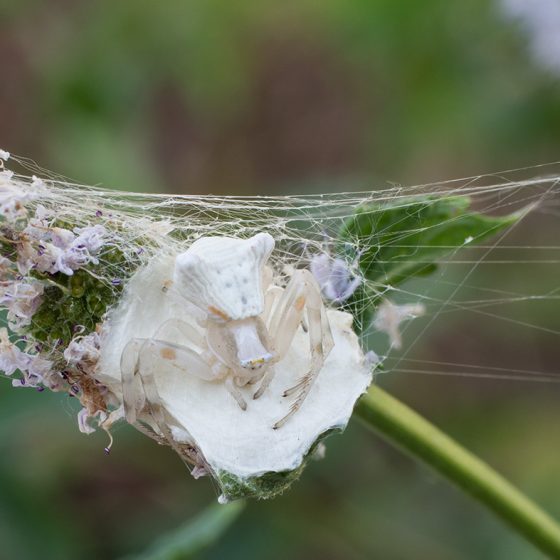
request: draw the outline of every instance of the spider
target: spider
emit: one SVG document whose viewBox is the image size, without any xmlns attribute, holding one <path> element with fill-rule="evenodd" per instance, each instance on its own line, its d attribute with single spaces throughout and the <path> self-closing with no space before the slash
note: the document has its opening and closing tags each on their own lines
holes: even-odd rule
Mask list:
<svg viewBox="0 0 560 560">
<path fill-rule="evenodd" d="M 300 326 L 306 329 L 309 338 L 310 368 L 295 385 L 285 390 L 283 397 L 294 397 L 288 413 L 273 425 L 274 430 L 280 428 L 302 405 L 334 344 L 320 289 L 311 272 L 305 269 L 295 270 L 285 288 L 272 284 L 272 271 L 267 262 L 274 248 L 274 239 L 268 233 L 260 233 L 248 239 L 225 237 L 201 237 L 188 250 L 175 257 L 173 283 L 161 287 L 164 292 L 173 290 L 185 304 L 185 319 L 170 318 L 157 327 L 150 338 L 131 338 L 122 351 L 121 368 L 126 420 L 133 424 L 144 403 L 135 398 L 135 388 L 139 376 L 151 414 L 163 418 L 157 399 L 154 375 L 162 361 L 181 372 L 211 382 L 222 382 L 242 410 L 246 410 L 248 404 L 239 388 L 255 384 L 253 398 L 258 399 L 266 390 L 274 375 L 274 365 L 285 357 Z M 192 305 L 200 315 L 193 322 Z"/>
</svg>

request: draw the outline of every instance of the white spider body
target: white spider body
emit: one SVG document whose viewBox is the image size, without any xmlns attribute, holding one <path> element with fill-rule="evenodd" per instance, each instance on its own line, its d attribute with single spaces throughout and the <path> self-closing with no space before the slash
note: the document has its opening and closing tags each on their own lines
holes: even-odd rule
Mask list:
<svg viewBox="0 0 560 560">
<path fill-rule="evenodd" d="M 248 240 L 219 237 L 200 238 L 184 253 L 177 256 L 175 264 L 174 283 L 180 294 L 206 315 L 207 341 L 209 349 L 224 367 L 234 372 L 237 385 L 243 385 L 255 378 L 254 370 L 260 370 L 273 359 L 266 329 L 260 317 L 264 310 L 263 276 L 264 266 L 274 246 L 273 238 L 267 234 L 260 234 Z"/>
<path fill-rule="evenodd" d="M 274 374 L 274 365 L 285 357 L 306 313 L 309 341 L 310 367 L 294 386 L 284 391 L 283 397 L 295 395 L 290 411 L 273 426 L 279 428 L 300 408 L 333 345 L 331 331 L 318 286 L 308 270 L 295 270 L 286 289 L 271 285 L 272 271 L 265 265 L 275 245 L 271 235 L 262 233 L 246 240 L 222 237 L 201 238 L 187 250 L 175 258 L 172 288 L 179 308 L 184 301 L 184 314 L 190 313 L 193 305 L 199 312 L 198 329 L 189 320 L 174 318 L 164 321 L 150 337 L 133 337 L 122 351 L 121 366 L 125 410 L 128 421 L 133 423 L 147 399 L 153 411 L 158 405 L 153 379 L 154 371 L 162 361 L 176 369 L 210 382 L 221 380 L 243 410 L 247 409 L 247 403 L 239 388 L 259 381 L 259 386 L 253 394 L 253 399 L 259 398 L 269 385 Z M 139 397 L 137 375 L 144 389 L 145 399 Z"/>
<path fill-rule="evenodd" d="M 261 233 L 247 240 L 223 237 L 204 237 L 194 242 L 187 251 L 177 256 L 175 268 L 175 281 L 177 288 L 185 298 L 210 316 L 211 320 L 218 321 L 240 320 L 260 315 L 264 310 L 264 300 L 262 276 L 264 266 L 274 247 L 274 240 L 269 234 Z"/>
</svg>

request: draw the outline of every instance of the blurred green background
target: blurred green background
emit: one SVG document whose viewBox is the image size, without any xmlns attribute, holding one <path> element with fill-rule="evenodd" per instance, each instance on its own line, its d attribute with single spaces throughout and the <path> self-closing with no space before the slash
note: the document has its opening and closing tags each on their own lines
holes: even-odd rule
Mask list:
<svg viewBox="0 0 560 560">
<path fill-rule="evenodd" d="M 80 182 L 144 191 L 231 194 L 259 194 L 371 189 L 391 183 L 416 184 L 560 160 L 560 77 L 541 67 L 528 50 L 529 39 L 522 25 L 504 16 L 497 2 L 426 0 L 300 0 L 296 2 L 146 0 L 0 0 L 0 147 L 34 159 L 43 166 Z M 0 384 L 0 558 L 59 560 L 133 557 L 217 500 L 216 490 L 208 480 L 193 481 L 174 454 L 125 426 L 116 429 L 113 453 L 107 458 L 105 434 L 80 435 L 75 419 L 78 404 L 54 395 L 12 388 L 6 380 Z M 250 503 L 226 533 L 195 556 L 207 559 L 295 558 L 352 559 L 535 559 L 541 556 L 475 503 L 352 422 L 345 435 L 328 440 L 326 460 L 311 465 L 290 492 L 270 502 Z M 484 458 L 555 515 L 560 516 L 559 385 L 551 383 L 501 381 L 444 375 L 425 376 L 394 372 L 378 381 Z M 407 329 L 405 344 L 415 341 L 408 358 L 551 372 L 558 370 L 558 305 L 559 265 L 522 264 L 527 257 L 554 260 L 559 251 L 512 251 L 513 265 L 479 266 L 469 278 L 469 285 L 526 295 L 549 294 L 545 299 L 485 308 L 498 318 L 469 312 L 441 313 L 424 333 L 431 316 Z M 551 212 L 532 216 L 506 238 L 509 245 L 558 246 L 558 217 Z M 436 278 L 437 297 L 445 298 L 472 267 L 451 266 Z M 460 295 L 468 301 L 480 296 L 480 290 L 465 286 Z M 409 287 L 416 294 L 435 289 L 424 280 Z"/>
</svg>

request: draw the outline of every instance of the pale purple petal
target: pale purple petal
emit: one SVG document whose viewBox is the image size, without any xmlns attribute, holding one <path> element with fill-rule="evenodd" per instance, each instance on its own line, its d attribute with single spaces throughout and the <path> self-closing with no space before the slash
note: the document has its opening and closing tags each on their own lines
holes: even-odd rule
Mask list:
<svg viewBox="0 0 560 560">
<path fill-rule="evenodd" d="M 311 258 L 310 265 L 310 270 L 313 275 L 319 284 L 321 286 L 325 285 L 329 280 L 331 272 L 331 259 L 329 255 L 325 253 L 315 255 Z"/>
<path fill-rule="evenodd" d="M 17 330 L 23 326 L 29 324 L 33 315 L 41 303 L 44 288 L 41 282 L 32 279 L 27 281 L 21 280 L 15 280 L 4 284 L 0 289 L 0 305 L 8 310 L 8 320 L 12 330 Z"/>
<path fill-rule="evenodd" d="M 362 282 L 361 278 L 353 275 L 348 264 L 342 259 L 338 258 L 334 259 L 324 252 L 323 254 L 312 256 L 310 263 L 310 270 L 317 281 L 325 298 L 335 303 L 342 303 L 350 298 Z"/>
</svg>

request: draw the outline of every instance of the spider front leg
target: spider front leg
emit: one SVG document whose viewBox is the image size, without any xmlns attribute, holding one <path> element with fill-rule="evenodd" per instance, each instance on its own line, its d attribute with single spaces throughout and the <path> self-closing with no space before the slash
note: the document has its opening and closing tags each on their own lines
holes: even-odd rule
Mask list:
<svg viewBox="0 0 560 560">
<path fill-rule="evenodd" d="M 279 286 L 270 286 L 266 292 L 265 297 L 265 309 L 263 315 L 263 320 L 268 331 L 270 333 L 271 323 L 280 301 L 284 292 Z M 260 379 L 260 383 L 258 389 L 253 395 L 253 399 L 257 399 L 261 397 L 270 384 L 275 374 L 274 362 L 279 361 L 277 357 L 266 369 Z"/>
<path fill-rule="evenodd" d="M 307 374 L 300 379 L 296 385 L 286 390 L 282 396 L 297 395 L 290 408 L 290 412 L 273 426 L 274 430 L 281 427 L 302 405 L 334 344 L 328 320 L 322 299 L 320 289 L 310 272 L 306 270 L 297 270 L 294 274 L 272 313 L 270 321 L 270 334 L 275 343 L 278 360 L 282 359 L 290 347 L 303 318 L 305 310 L 307 314 L 307 326 L 310 346 L 311 366 Z"/>
<path fill-rule="evenodd" d="M 247 405 L 241 393 L 233 381 L 230 370 L 218 361 L 208 349 L 204 336 L 197 328 L 181 320 L 171 319 L 162 324 L 151 339 L 133 339 L 126 345 L 121 357 L 121 369 L 125 417 L 129 423 L 136 423 L 137 411 L 142 410 L 147 403 L 152 417 L 160 429 L 163 421 L 162 415 L 158 412 L 160 400 L 155 383 L 153 372 L 161 367 L 162 361 L 170 367 L 187 375 L 192 375 L 206 381 L 224 380 L 225 386 L 241 408 L 245 410 Z M 185 344 L 177 344 L 164 340 L 178 334 Z"/>
<path fill-rule="evenodd" d="M 123 350 L 121 357 L 121 368 L 124 410 L 127 421 L 160 443 L 168 443 L 188 467 L 193 464 L 200 470 L 204 463 L 203 458 L 190 447 L 176 443 L 165 415 L 155 380 L 155 372 L 161 367 L 162 359 L 172 367 L 208 380 L 214 379 L 216 375 L 214 370 L 205 362 L 200 351 L 204 346 L 204 338 L 196 328 L 180 320 L 168 320 L 156 332 L 153 338 L 143 339 L 138 338 L 130 340 Z M 191 344 L 193 348 L 161 340 L 172 333 L 179 334 L 186 344 Z M 137 413 L 146 408 L 154 424 L 137 422 Z"/>
<path fill-rule="evenodd" d="M 172 319 L 162 324 L 152 338 L 143 339 L 137 338 L 130 340 L 123 350 L 121 357 L 121 370 L 124 408 L 127 421 L 133 425 L 136 421 L 138 412 L 148 405 L 152 417 L 159 427 L 162 422 L 163 416 L 160 412 L 160 401 L 155 382 L 154 373 L 161 365 L 162 361 L 173 368 L 185 373 L 210 381 L 217 378 L 217 373 L 204 358 L 204 339 L 201 333 L 195 328 L 183 321 Z M 176 344 L 164 340 L 168 335 L 179 333 L 189 346 Z"/>
</svg>

